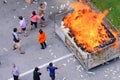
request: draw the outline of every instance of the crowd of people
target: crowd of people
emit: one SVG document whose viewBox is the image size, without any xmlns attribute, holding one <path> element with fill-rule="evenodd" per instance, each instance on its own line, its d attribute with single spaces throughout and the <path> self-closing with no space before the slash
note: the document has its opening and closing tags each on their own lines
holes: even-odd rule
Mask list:
<svg viewBox="0 0 120 80">
<path fill-rule="evenodd" d="M 39 24 L 41 27 L 44 27 L 46 23 L 45 16 L 44 18 L 46 8 L 46 4 L 42 3 L 41 2 L 38 8 L 38 15 L 34 10 L 30 15 L 30 28 L 29 26 L 30 30 L 32 30 L 34 26 L 37 32 L 38 30 L 38 37 L 37 35 L 38 39 L 38 43 L 41 45 L 41 49 L 45 49 L 47 45 L 46 44 L 46 32 L 41 29 L 38 29 L 38 21 L 40 21 Z M 18 49 L 20 54 L 24 54 L 26 52 L 24 51 L 23 50 L 20 43 L 21 39 L 18 34 L 19 34 L 23 33 L 25 37 L 26 37 L 30 36 L 28 35 L 27 26 L 25 20 L 26 19 L 22 16 L 17 17 L 19 18 L 19 27 L 15 28 L 13 28 L 12 37 L 13 35 L 13 50 L 14 50 Z M 51 80 L 55 80 L 55 70 L 56 70 L 62 67 L 64 65 L 59 66 L 61 67 L 56 67 L 52 65 L 54 64 L 52 62 L 50 63 L 49 64 L 46 68 L 48 72 L 49 70 L 49 73 Z M 33 80 L 40 80 L 40 76 L 43 74 L 40 72 L 40 68 L 36 67 L 35 68 L 33 72 Z M 13 79 L 15 80 L 19 80 L 19 71 L 16 65 L 14 63 L 13 66 L 12 72 L 13 76 Z"/>
<path fill-rule="evenodd" d="M 49 64 L 46 68 L 47 71 L 49 71 L 49 75 L 51 79 L 51 80 L 55 80 L 55 70 L 62 68 L 64 65 L 61 65 L 57 67 L 55 65 L 54 67 L 52 62 L 50 63 Z M 35 67 L 33 71 L 33 80 L 41 80 L 40 76 L 42 75 L 42 74 L 39 67 Z M 18 67 L 14 64 L 13 65 L 12 71 L 13 77 L 14 80 L 19 80 L 19 77 L 20 75 Z"/>
<path fill-rule="evenodd" d="M 41 49 L 45 49 L 47 45 L 46 44 L 46 35 L 45 31 L 41 30 L 43 29 L 38 29 L 38 21 L 40 21 L 39 24 L 42 28 L 43 27 L 45 26 L 45 21 L 46 23 L 44 16 L 46 8 L 46 4 L 42 3 L 41 2 L 38 8 L 38 13 L 37 15 L 36 11 L 33 11 L 30 15 L 30 30 L 34 29 L 33 28 L 34 26 L 36 30 L 39 31 L 38 37 L 38 41 L 41 45 Z M 24 36 L 27 37 L 28 35 L 27 26 L 25 20 L 26 19 L 22 16 L 19 16 L 19 27 L 17 28 L 13 28 L 13 33 L 12 31 L 13 39 L 13 50 L 14 50 L 18 49 L 20 53 L 20 54 L 24 54 L 25 53 L 21 47 L 20 43 L 21 39 L 18 35 L 18 33 L 21 33 L 19 34 L 24 33 Z"/>
</svg>

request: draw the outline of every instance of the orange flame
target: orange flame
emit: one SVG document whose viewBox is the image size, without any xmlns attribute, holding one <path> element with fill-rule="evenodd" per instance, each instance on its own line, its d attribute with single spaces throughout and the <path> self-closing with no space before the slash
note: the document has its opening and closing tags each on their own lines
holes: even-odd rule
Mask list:
<svg viewBox="0 0 120 80">
<path fill-rule="evenodd" d="M 75 3 L 71 5 L 74 10 L 73 13 L 67 15 L 64 20 L 64 25 L 70 29 L 72 34 L 74 35 L 75 39 L 77 42 L 77 44 L 81 44 L 85 46 L 87 51 L 93 51 L 95 47 L 107 41 L 111 40 L 106 32 L 105 28 L 104 27 L 101 23 L 102 23 L 104 17 L 108 14 L 108 10 L 106 10 L 102 13 L 98 13 L 94 11 L 92 11 L 90 7 L 87 5 L 81 2 L 76 2 L 78 3 Z"/>
</svg>

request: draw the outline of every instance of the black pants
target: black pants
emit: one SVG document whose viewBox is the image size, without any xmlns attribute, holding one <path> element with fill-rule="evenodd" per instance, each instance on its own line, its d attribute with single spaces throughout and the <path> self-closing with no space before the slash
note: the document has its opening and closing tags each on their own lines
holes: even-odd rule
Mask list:
<svg viewBox="0 0 120 80">
<path fill-rule="evenodd" d="M 31 20 L 31 25 L 33 26 L 34 25 L 36 29 L 37 27 L 37 22 L 32 22 Z"/>
<path fill-rule="evenodd" d="M 51 78 L 51 80 L 55 80 L 55 76 L 50 76 Z"/>
<path fill-rule="evenodd" d="M 39 43 L 41 44 L 41 48 L 44 49 L 46 48 L 46 42 L 42 42 L 44 43 Z"/>
<path fill-rule="evenodd" d="M 14 75 L 13 76 L 14 80 L 18 80 L 18 76 Z"/>
</svg>

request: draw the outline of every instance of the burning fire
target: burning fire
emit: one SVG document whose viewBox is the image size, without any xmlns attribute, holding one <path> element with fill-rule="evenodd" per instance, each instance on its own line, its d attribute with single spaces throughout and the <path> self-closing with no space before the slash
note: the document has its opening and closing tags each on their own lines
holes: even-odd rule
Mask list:
<svg viewBox="0 0 120 80">
<path fill-rule="evenodd" d="M 75 40 L 77 44 L 78 45 L 83 49 L 84 49 L 89 52 L 95 51 L 96 48 L 97 50 L 101 48 L 104 44 L 107 44 L 111 42 L 111 44 L 114 40 L 115 42 L 115 38 L 114 38 L 116 34 L 111 31 L 108 30 L 102 23 L 102 22 L 104 18 L 108 13 L 108 10 L 106 10 L 102 13 L 98 13 L 94 11 L 92 11 L 90 7 L 87 5 L 81 2 L 76 2 L 78 3 L 75 3 L 71 5 L 74 10 L 73 13 L 68 14 L 64 19 L 63 22 L 64 20 L 64 26 L 70 29 L 71 34 L 73 35 Z"/>
</svg>

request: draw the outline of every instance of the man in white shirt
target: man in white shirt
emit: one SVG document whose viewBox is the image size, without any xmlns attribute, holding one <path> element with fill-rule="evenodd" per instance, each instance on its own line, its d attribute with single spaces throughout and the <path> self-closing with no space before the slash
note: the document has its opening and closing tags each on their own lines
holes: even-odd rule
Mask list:
<svg viewBox="0 0 120 80">
<path fill-rule="evenodd" d="M 15 64 L 13 64 L 13 67 L 12 72 L 14 80 L 18 80 L 19 76 L 19 71 Z"/>
</svg>

